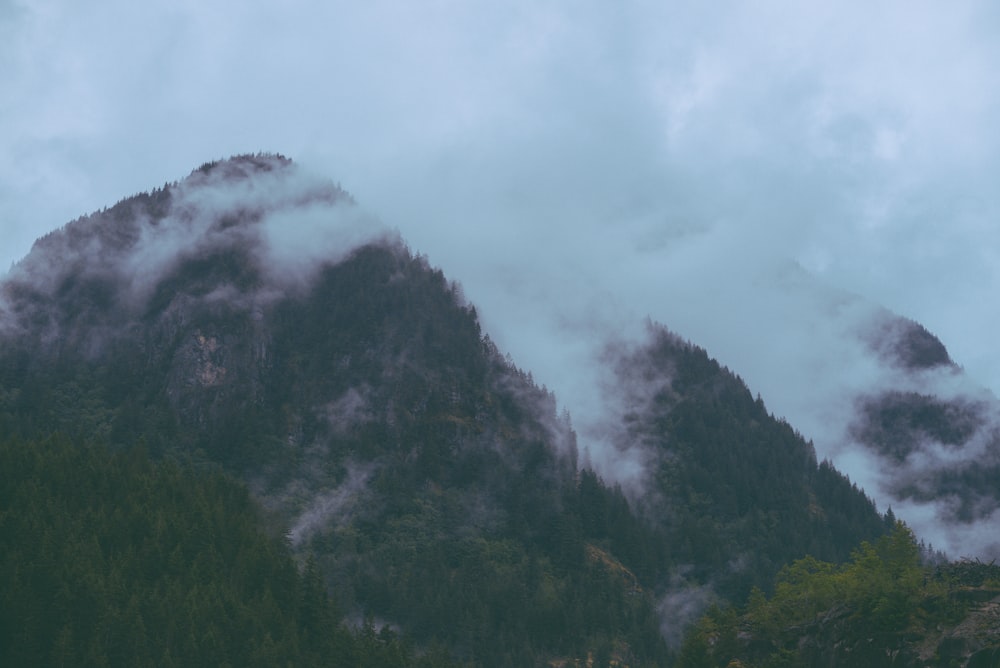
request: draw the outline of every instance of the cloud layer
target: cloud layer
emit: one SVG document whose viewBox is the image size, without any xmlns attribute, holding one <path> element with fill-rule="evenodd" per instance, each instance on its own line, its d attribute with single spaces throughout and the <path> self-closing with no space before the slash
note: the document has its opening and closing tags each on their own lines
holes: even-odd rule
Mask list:
<svg viewBox="0 0 1000 668">
<path fill-rule="evenodd" d="M 647 315 L 707 348 L 861 483 L 875 483 L 841 440 L 848 398 L 878 375 L 867 350 L 849 335 L 871 307 L 842 295 L 852 292 L 919 321 L 944 340 L 955 360 L 980 382 L 1000 392 L 1000 360 L 992 340 L 1000 314 L 993 304 L 1000 282 L 995 225 L 1000 211 L 1000 130 L 999 11 L 986 0 L 839 2 L 647 2 L 601 3 L 509 2 L 497 7 L 443 0 L 411 6 L 397 2 L 196 3 L 181 1 L 79 3 L 13 0 L 0 6 L 0 263 L 24 256 L 34 238 L 80 215 L 184 174 L 205 160 L 256 150 L 277 150 L 342 183 L 360 203 L 463 285 L 496 343 L 559 395 L 579 425 L 596 402 L 594 362 L 609 334 L 639 337 Z M 289 238 L 280 247 L 292 257 L 312 245 L 312 238 Z"/>
</svg>

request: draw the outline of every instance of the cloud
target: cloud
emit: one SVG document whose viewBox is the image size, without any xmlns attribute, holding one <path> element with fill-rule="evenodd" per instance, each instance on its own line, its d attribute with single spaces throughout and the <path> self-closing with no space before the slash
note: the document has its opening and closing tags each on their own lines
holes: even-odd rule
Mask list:
<svg viewBox="0 0 1000 668">
<path fill-rule="evenodd" d="M 411 7 L 387 0 L 360 3 L 243 3 L 237 7 L 185 2 L 48 2 L 5 4 L 0 15 L 0 63 L 0 227 L 5 239 L 0 262 L 20 258 L 35 237 L 77 216 L 179 176 L 205 160 L 254 150 L 280 150 L 320 173 L 341 180 L 364 207 L 462 284 L 496 343 L 569 406 L 578 425 L 595 404 L 592 365 L 608 336 L 639 337 L 647 315 L 708 349 L 856 480 L 875 484 L 869 469 L 837 435 L 850 415 L 852 394 L 881 382 L 879 366 L 851 334 L 868 307 L 834 295 L 850 292 L 917 320 L 944 340 L 956 361 L 980 382 L 999 392 L 1000 364 L 991 335 L 1000 321 L 991 304 L 1000 284 L 1000 252 L 990 243 L 1000 208 L 996 184 L 1000 152 L 997 10 L 986 0 L 794 3 L 790 0 L 702 5 L 692 2 L 557 3 L 516 1 L 492 8 L 440 0 Z M 275 261 L 312 247 L 310 234 L 282 236 Z M 335 234 L 316 248 L 327 253 L 339 242 Z M 286 228 L 279 215 L 265 233 Z"/>
<path fill-rule="evenodd" d="M 659 393 L 671 390 L 672 370 L 652 369 L 644 352 L 655 343 L 655 332 L 651 326 L 640 338 L 633 341 L 617 339 L 607 341 L 594 359 L 585 362 L 585 368 L 592 370 L 592 383 L 578 398 L 587 409 L 581 412 L 579 429 L 584 443 L 583 466 L 596 470 L 607 483 L 620 485 L 632 501 L 646 507 L 656 507 L 649 496 L 656 492 L 650 478 L 665 455 L 656 436 L 644 432 L 641 418 L 653 411 L 653 402 Z"/>
<path fill-rule="evenodd" d="M 171 190 L 172 197 L 167 220 L 142 227 L 140 240 L 128 255 L 129 271 L 144 283 L 154 282 L 176 263 L 206 250 L 230 247 L 250 249 L 255 256 L 258 268 L 274 287 L 305 285 L 321 264 L 335 264 L 364 244 L 389 239 L 392 235 L 382 224 L 358 208 L 350 197 L 329 180 L 294 165 L 277 164 L 261 171 L 248 171 L 237 162 L 220 164 L 205 174 L 197 172 Z M 243 218 L 243 225 L 225 225 L 227 219 Z M 257 162 L 267 164 L 275 160 L 268 158 Z"/>
<path fill-rule="evenodd" d="M 348 465 L 345 479 L 333 489 L 316 494 L 309 500 L 308 504 L 293 522 L 288 534 L 292 546 L 297 548 L 318 532 L 343 525 L 353 517 L 354 509 L 363 498 L 367 488 L 367 484 L 374 470 L 373 466 Z"/>
<path fill-rule="evenodd" d="M 698 585 L 685 582 L 681 576 L 675 576 L 670 587 L 657 601 L 657 612 L 660 617 L 661 633 L 670 648 L 675 651 L 679 649 L 686 633 L 692 626 L 718 598 L 710 585 Z"/>
<path fill-rule="evenodd" d="M 334 433 L 340 435 L 345 433 L 355 426 L 369 421 L 373 418 L 368 397 L 370 389 L 365 386 L 359 389 L 351 387 L 336 399 L 327 404 L 324 411 L 326 419 Z"/>
<path fill-rule="evenodd" d="M 112 208 L 81 218 L 39 239 L 28 256 L 14 266 L 0 289 L 0 328 L 15 329 L 30 319 L 45 344 L 60 340 L 79 340 L 88 350 L 99 351 L 114 327 L 122 327 L 148 312 L 151 304 L 165 309 L 175 300 L 226 303 L 238 309 L 259 309 L 279 297 L 305 289 L 321 267 L 336 264 L 360 246 L 370 243 L 400 244 L 398 235 L 358 208 L 350 197 L 331 181 L 306 171 L 278 156 L 247 156 L 201 168 L 185 179 L 143 197 L 124 200 Z M 197 277 L 204 268 L 191 271 L 183 292 L 168 284 L 173 273 L 181 264 L 215 262 L 212 287 Z M 225 258 L 241 254 L 248 262 L 227 265 Z M 95 320 L 103 323 L 103 328 L 94 327 Z"/>
</svg>

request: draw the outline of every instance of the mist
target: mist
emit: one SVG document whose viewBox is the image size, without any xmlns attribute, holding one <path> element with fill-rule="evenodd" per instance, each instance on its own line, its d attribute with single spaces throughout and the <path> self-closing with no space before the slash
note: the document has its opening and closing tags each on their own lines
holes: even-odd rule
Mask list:
<svg viewBox="0 0 1000 668">
<path fill-rule="evenodd" d="M 340 484 L 332 489 L 311 495 L 306 506 L 293 521 L 288 532 L 288 537 L 292 546 L 297 548 L 320 532 L 330 532 L 348 523 L 353 517 L 356 508 L 363 499 L 367 489 L 367 484 L 374 470 L 374 466 L 347 465 L 345 478 Z M 286 492 L 286 496 L 291 496 L 291 492 Z"/>
<path fill-rule="evenodd" d="M 221 164 L 164 187 L 145 199 L 131 200 L 79 219 L 40 238 L 29 255 L 10 269 L 1 299 L 19 292 L 44 298 L 22 301 L 19 314 L 4 302 L 0 302 L 0 327 L 17 328 L 19 319 L 45 308 L 46 300 L 87 299 L 85 283 L 114 291 L 113 308 L 126 321 L 145 311 L 152 295 L 181 264 L 221 253 L 246 253 L 257 276 L 249 290 L 226 282 L 198 298 L 205 302 L 222 301 L 246 310 L 262 307 L 282 295 L 306 290 L 320 267 L 337 264 L 360 246 L 372 243 L 399 244 L 398 234 L 361 212 L 348 195 L 328 179 L 322 179 L 276 157 L 264 156 Z M 50 340 L 82 333 L 61 330 L 54 310 L 42 338 Z"/>
<path fill-rule="evenodd" d="M 692 2 L 559 5 L 521 2 L 486 8 L 438 1 L 413 9 L 395 2 L 249 4 L 222 9 L 198 4 L 106 2 L 92 8 L 56 0 L 46 3 L 7 3 L 0 11 L 0 86 L 12 102 L 0 106 L 0 261 L 15 262 L 38 236 L 88 211 L 181 175 L 208 159 L 261 150 L 281 151 L 315 174 L 339 180 L 362 206 L 337 215 L 380 221 L 462 286 L 496 344 L 555 393 L 580 430 L 580 449 L 622 477 L 631 469 L 585 427 L 601 406 L 599 363 L 608 340 L 641 341 L 647 316 L 708 350 L 858 483 L 926 535 L 936 529 L 957 554 L 968 554 L 963 538 L 948 539 L 936 507 L 902 507 L 887 490 L 884 467 L 848 437 L 858 397 L 904 383 L 857 335 L 879 306 L 918 321 L 945 342 L 953 358 L 976 384 L 1000 392 L 1000 361 L 993 340 L 1000 314 L 992 305 L 1000 283 L 998 252 L 991 240 L 998 212 L 1000 19 L 993 3 L 971 0 L 948 4 L 880 0 L 874 3 L 723 2 L 707 8 Z M 264 226 L 272 266 L 288 268 L 288 285 L 301 280 L 295 259 L 361 242 L 364 236 L 319 233 L 319 211 L 303 211 L 297 234 L 279 213 Z"/>
</svg>

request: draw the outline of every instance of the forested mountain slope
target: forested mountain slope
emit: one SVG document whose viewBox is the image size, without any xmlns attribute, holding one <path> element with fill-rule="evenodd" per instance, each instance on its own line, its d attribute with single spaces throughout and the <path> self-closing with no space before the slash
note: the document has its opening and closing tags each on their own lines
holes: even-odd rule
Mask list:
<svg viewBox="0 0 1000 668">
<path fill-rule="evenodd" d="M 626 489 L 608 485 L 581 462 L 568 415 L 558 413 L 555 398 L 496 349 L 457 287 L 377 223 L 364 217 L 340 187 L 308 176 L 280 156 L 244 156 L 205 165 L 186 179 L 77 220 L 42 239 L 0 285 L 0 428 L 26 448 L 52 432 L 121 452 L 142 445 L 153 457 L 224 470 L 245 483 L 303 563 L 309 555 L 346 624 L 372 618 L 412 642 L 417 654 L 441 645 L 457 660 L 483 666 L 523 666 L 593 658 L 598 664 L 665 665 L 672 656 L 664 638 L 679 638 L 684 619 L 676 615 L 677 595 L 695 587 L 703 598 L 741 601 L 755 584 L 765 588 L 785 562 L 808 555 L 841 560 L 863 539 L 874 539 L 888 528 L 868 498 L 826 463 L 817 463 L 811 447 L 702 350 L 654 327 L 650 342 L 621 347 L 608 359 L 624 392 L 645 388 L 627 410 L 611 411 L 616 448 L 647 452 L 643 486 Z"/>
<path fill-rule="evenodd" d="M 742 380 L 710 358 L 705 351 L 657 326 L 650 326 L 648 343 L 640 347 L 615 348 L 610 358 L 618 383 L 615 393 L 624 399 L 617 440 L 620 450 L 644 449 L 647 472 L 640 509 L 668 538 L 670 559 L 693 581 L 709 582 L 730 600 L 741 600 L 753 585 L 767 588 L 780 566 L 806 554 L 834 561 L 845 560 L 860 539 L 874 539 L 888 528 L 885 521 L 876 514 L 873 502 L 827 462 L 817 462 L 813 447 L 787 423 L 770 415 L 760 397 L 754 398 Z"/>
<path fill-rule="evenodd" d="M 338 612 L 331 604 L 313 560 L 299 571 L 285 542 L 263 530 L 265 521 L 245 487 L 216 471 L 199 471 L 169 460 L 154 465 L 141 447 L 113 454 L 101 446 L 81 446 L 57 438 L 34 442 L 7 440 L 0 443 L 0 643 L 0 662 L 5 666 L 321 666 L 336 665 L 453 666 L 441 649 L 417 653 L 390 632 L 377 633 L 370 624 L 353 633 L 338 624 Z"/>
</svg>

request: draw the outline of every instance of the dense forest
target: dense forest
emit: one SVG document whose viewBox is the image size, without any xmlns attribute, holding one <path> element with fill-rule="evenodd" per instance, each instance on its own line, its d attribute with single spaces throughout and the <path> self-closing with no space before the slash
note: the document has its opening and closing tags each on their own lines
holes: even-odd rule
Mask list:
<svg viewBox="0 0 1000 668">
<path fill-rule="evenodd" d="M 754 586 L 769 590 L 775 573 L 785 564 L 807 554 L 830 561 L 844 561 L 861 540 L 875 539 L 891 527 L 891 521 L 879 516 L 872 501 L 827 461 L 818 462 L 813 447 L 786 422 L 771 415 L 760 397 L 754 397 L 741 379 L 709 357 L 706 351 L 654 325 L 647 346 L 625 350 L 614 363 L 622 393 L 638 385 L 654 389 L 643 402 L 635 403 L 621 419 L 623 443 L 646 443 L 656 455 L 651 466 L 653 492 L 643 499 L 641 507 L 670 539 L 664 549 L 673 563 L 686 566 L 687 577 L 711 584 L 727 600 L 742 601 Z"/>
<path fill-rule="evenodd" d="M 0 428 L 4 474 L 0 508 L 2 650 L 11 665 L 171 665 L 662 665 L 723 655 L 697 651 L 699 639 L 718 647 L 702 621 L 680 654 L 679 639 L 707 604 L 730 616 L 788 590 L 788 565 L 807 558 L 835 570 L 873 566 L 856 555 L 900 534 L 896 523 L 828 462 L 818 462 L 811 445 L 705 351 L 652 324 L 646 340 L 608 349 L 610 444 L 624 453 L 641 447 L 648 466 L 641 485 L 622 489 L 582 461 L 570 416 L 558 410 L 557 399 L 495 346 L 457 286 L 392 235 L 378 234 L 311 268 L 307 278 L 270 266 L 265 227 L 273 215 L 287 222 L 300 207 L 353 207 L 350 197 L 333 184 L 298 183 L 294 164 L 276 156 L 245 156 L 204 166 L 187 178 L 76 221 L 45 237 L 0 285 Z M 147 240 L 173 240 L 172 256 L 150 255 Z M 697 594 L 698 606 L 678 611 L 687 594 Z"/>
<path fill-rule="evenodd" d="M 384 627 L 376 631 L 370 620 L 348 630 L 313 560 L 297 565 L 290 548 L 243 486 L 221 472 L 167 459 L 153 463 L 141 446 L 115 452 L 101 446 L 75 444 L 61 437 L 32 442 L 5 439 L 0 445 L 0 641 L 0 663 L 5 666 L 431 666 L 454 666 L 439 647 L 413 648 Z"/>
</svg>

